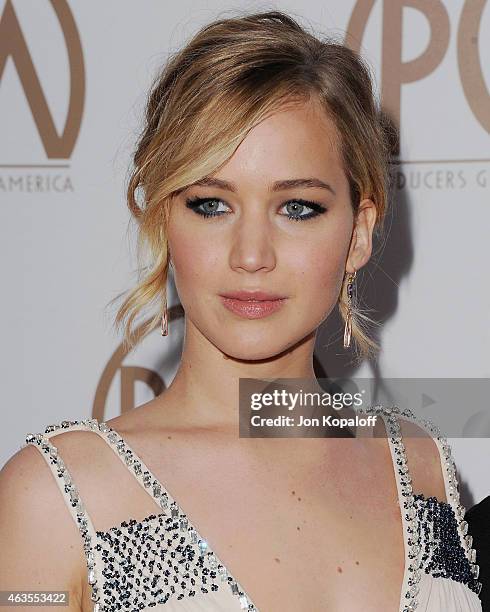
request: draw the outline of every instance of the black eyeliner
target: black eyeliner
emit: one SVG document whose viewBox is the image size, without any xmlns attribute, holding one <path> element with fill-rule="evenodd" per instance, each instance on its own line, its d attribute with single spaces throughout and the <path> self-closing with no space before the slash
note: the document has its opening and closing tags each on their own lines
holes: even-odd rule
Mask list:
<svg viewBox="0 0 490 612">
<path fill-rule="evenodd" d="M 328 211 L 328 209 L 322 205 L 318 203 L 300 198 L 292 198 L 282 203 L 281 207 L 294 203 L 304 206 L 314 211 L 304 215 L 296 215 L 290 214 L 280 215 L 295 221 L 305 221 L 313 218 Z M 213 201 L 218 202 L 224 202 L 221 198 L 211 197 L 203 197 L 196 196 L 185 198 L 186 207 L 205 218 L 216 217 L 222 216 L 224 212 L 204 212 L 199 210 L 198 207 L 204 203 Z"/>
<path fill-rule="evenodd" d="M 283 206 L 292 203 L 298 203 L 302 205 L 306 206 L 312 209 L 321 214 L 327 212 L 327 208 L 315 202 L 299 198 L 293 198 L 283 203 Z"/>
</svg>

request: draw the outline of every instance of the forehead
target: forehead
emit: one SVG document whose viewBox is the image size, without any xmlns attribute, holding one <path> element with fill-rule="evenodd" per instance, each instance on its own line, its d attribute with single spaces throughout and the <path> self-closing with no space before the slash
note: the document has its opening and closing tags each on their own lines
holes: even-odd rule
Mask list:
<svg viewBox="0 0 490 612">
<path fill-rule="evenodd" d="M 260 181 L 269 182 L 280 179 L 309 176 L 315 176 L 326 181 L 342 180 L 343 172 L 338 143 L 339 139 L 335 124 L 316 100 L 284 107 L 276 111 L 250 130 L 233 155 L 214 176 L 245 183 L 253 178 L 255 184 Z"/>
</svg>

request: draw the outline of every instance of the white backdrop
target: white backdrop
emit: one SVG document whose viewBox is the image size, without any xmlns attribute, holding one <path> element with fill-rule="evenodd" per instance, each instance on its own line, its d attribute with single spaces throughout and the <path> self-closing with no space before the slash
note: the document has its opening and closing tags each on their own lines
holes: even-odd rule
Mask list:
<svg viewBox="0 0 490 612">
<path fill-rule="evenodd" d="M 382 254 L 361 277 L 361 286 L 374 318 L 383 321 L 379 338 L 383 349 L 374 371 L 366 365 L 355 371 L 347 368 L 339 343 L 326 347 L 334 332 L 340 338 L 340 323 L 333 314 L 319 337 L 316 357 L 326 373 L 337 376 L 484 378 L 490 377 L 490 290 L 488 284 L 489 189 L 490 181 L 490 7 L 483 1 L 443 0 L 359 0 L 248 2 L 182 0 L 178 2 L 97 0 L 1 0 L 0 164 L 2 299 L 2 417 L 1 464 L 20 448 L 25 435 L 65 419 L 110 418 L 148 400 L 170 383 L 178 363 L 183 320 L 171 321 L 172 333 L 164 340 L 156 330 L 137 350 L 125 357 L 111 328 L 113 310 L 104 309 L 109 300 L 135 282 L 134 234 L 127 231 L 129 215 L 125 206 L 125 182 L 132 147 L 141 122 L 142 107 L 151 79 L 169 52 L 181 46 L 203 24 L 237 10 L 283 9 L 316 29 L 344 39 L 347 30 L 375 71 L 378 91 L 386 107 L 400 119 L 401 137 L 398 187 L 388 227 L 391 231 Z M 467 507 L 490 494 L 490 439 L 451 439 Z M 169 303 L 179 302 L 174 290 Z"/>
</svg>

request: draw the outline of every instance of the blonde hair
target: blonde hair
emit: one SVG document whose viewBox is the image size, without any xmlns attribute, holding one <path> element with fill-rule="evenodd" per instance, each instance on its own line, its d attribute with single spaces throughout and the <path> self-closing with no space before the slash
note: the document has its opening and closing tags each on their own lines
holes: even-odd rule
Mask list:
<svg viewBox="0 0 490 612">
<path fill-rule="evenodd" d="M 127 189 L 127 204 L 138 225 L 137 251 L 139 265 L 144 252 L 150 254 L 150 265 L 140 268 L 139 280 L 124 300 L 115 317 L 115 328 L 124 327 L 124 343 L 127 351 L 158 325 L 166 299 L 166 288 L 170 253 L 166 231 L 172 197 L 190 184 L 214 172 L 228 160 L 251 129 L 270 114 L 286 105 L 306 102 L 314 95 L 336 126 L 338 147 L 349 184 L 352 205 L 355 216 L 361 199 L 372 198 L 377 210 L 376 229 L 382 228 L 387 205 L 389 142 L 374 98 L 370 69 L 359 54 L 331 38 L 320 39 L 305 29 L 290 15 L 275 10 L 217 20 L 201 28 L 184 48 L 171 55 L 151 87 L 146 105 L 145 122 L 134 152 L 134 165 Z M 371 320 L 353 303 L 352 336 L 361 358 L 380 348 L 367 334 L 364 323 Z M 158 311 L 137 330 L 133 329 L 135 318 L 142 309 L 154 301 L 159 301 Z M 345 281 L 339 299 L 339 311 L 344 321 L 347 315 Z M 142 194 L 141 203 L 137 202 L 137 193 Z"/>
</svg>

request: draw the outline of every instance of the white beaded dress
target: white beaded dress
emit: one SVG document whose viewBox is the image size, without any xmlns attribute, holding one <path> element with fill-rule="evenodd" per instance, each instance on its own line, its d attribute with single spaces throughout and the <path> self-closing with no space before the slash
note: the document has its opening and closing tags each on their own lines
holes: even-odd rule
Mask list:
<svg viewBox="0 0 490 612">
<path fill-rule="evenodd" d="M 211 544 L 200 534 L 170 493 L 119 434 L 105 423 L 93 418 L 80 421 L 65 421 L 47 427 L 44 433 L 28 434 L 24 446 L 33 445 L 38 449 L 48 465 L 81 535 L 87 566 L 87 580 L 90 585 L 94 612 L 113 612 L 121 610 L 129 612 L 231 612 L 243 610 L 260 612 L 251 598 L 214 552 Z M 405 569 L 400 591 L 399 612 L 483 612 L 479 596 L 481 589 L 477 559 L 478 543 L 473 544 L 460 500 L 455 467 L 447 441 L 432 422 L 416 418 L 411 411 L 392 407 L 374 406 L 358 410 L 363 414 L 376 414 L 382 418 L 387 429 L 401 512 L 405 558 Z M 154 499 L 161 511 L 138 521 L 130 518 L 106 531 L 95 530 L 91 519 L 80 497 L 75 483 L 51 439 L 61 432 L 84 430 L 96 432 L 108 445 L 145 491 Z M 419 425 L 432 435 L 439 450 L 447 502 L 415 493 L 412 489 L 410 473 L 399 423 L 400 416 Z"/>
</svg>

